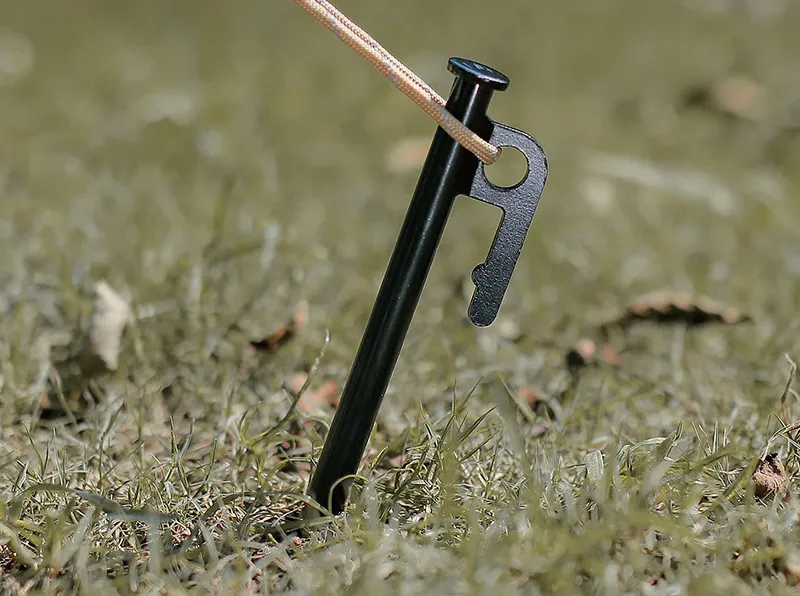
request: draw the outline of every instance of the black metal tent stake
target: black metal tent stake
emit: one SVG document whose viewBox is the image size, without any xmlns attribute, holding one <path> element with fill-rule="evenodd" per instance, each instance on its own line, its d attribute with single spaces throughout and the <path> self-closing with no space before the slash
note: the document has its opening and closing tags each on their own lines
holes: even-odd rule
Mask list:
<svg viewBox="0 0 800 596">
<path fill-rule="evenodd" d="M 494 91 L 505 91 L 511 81 L 493 68 L 466 59 L 450 58 L 447 69 L 456 76 L 446 109 L 473 131 L 496 146 L 517 148 L 525 155 L 528 165 L 525 179 L 511 187 L 498 187 L 489 182 L 478 158 L 461 146 L 438 126 L 398 238 L 309 488 L 310 495 L 336 515 L 343 510 L 351 482 L 343 479 L 356 473 L 411 321 L 453 204 L 458 195 L 462 194 L 502 208 L 503 216 L 486 261 L 473 269 L 472 278 L 476 288 L 467 312 L 476 326 L 489 326 L 496 317 L 533 217 L 547 177 L 547 162 L 541 147 L 531 135 L 489 119 L 487 110 Z"/>
</svg>

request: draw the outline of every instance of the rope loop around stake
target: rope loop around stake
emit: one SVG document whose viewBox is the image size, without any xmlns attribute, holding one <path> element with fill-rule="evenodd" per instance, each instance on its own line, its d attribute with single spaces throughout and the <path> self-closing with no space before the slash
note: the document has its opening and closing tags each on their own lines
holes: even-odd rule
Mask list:
<svg viewBox="0 0 800 596">
<path fill-rule="evenodd" d="M 446 101 L 428 85 L 327 0 L 292 0 L 336 35 L 340 40 L 367 60 L 389 80 L 392 84 L 413 101 L 459 144 L 472 153 L 482 162 L 487 165 L 493 164 L 501 154 L 501 149 L 489 143 L 452 116 L 444 107 Z"/>
</svg>

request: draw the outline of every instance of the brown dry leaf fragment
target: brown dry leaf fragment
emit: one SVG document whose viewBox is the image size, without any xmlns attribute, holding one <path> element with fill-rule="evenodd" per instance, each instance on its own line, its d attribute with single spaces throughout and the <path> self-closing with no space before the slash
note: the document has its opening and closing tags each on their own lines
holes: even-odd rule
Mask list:
<svg viewBox="0 0 800 596">
<path fill-rule="evenodd" d="M 526 386 L 522 386 L 518 388 L 519 397 L 538 415 L 546 417 L 552 420 L 557 417 L 551 405 L 547 396 L 536 387 Z"/>
<path fill-rule="evenodd" d="M 778 453 L 770 453 L 763 458 L 758 464 L 752 476 L 752 479 L 755 486 L 755 496 L 762 499 L 770 495 L 776 495 L 783 492 L 787 486 L 787 476 L 783 465 L 778 458 Z"/>
<path fill-rule="evenodd" d="M 546 424 L 539 424 L 531 427 L 530 432 L 529 430 L 530 437 L 535 439 L 544 436 L 549 430 L 549 426 Z"/>
<path fill-rule="evenodd" d="M 386 459 L 386 465 L 383 467 L 386 469 L 401 469 L 405 467 L 409 460 L 408 454 L 402 453 L 400 454 Z"/>
<path fill-rule="evenodd" d="M 607 342 L 604 342 L 602 347 L 601 358 L 603 361 L 613 366 L 621 366 L 621 359 L 618 353 L 616 352 L 611 344 Z"/>
<path fill-rule="evenodd" d="M 641 297 L 628 306 L 625 312 L 612 322 L 619 326 L 628 326 L 637 321 L 649 321 L 661 323 L 683 323 L 690 326 L 695 326 L 710 323 L 717 322 L 731 325 L 751 321 L 751 317 L 734 308 L 726 307 L 706 296 L 692 296 L 685 294 L 666 292 L 659 292 Z"/>
<path fill-rule="evenodd" d="M 571 373 L 575 373 L 582 368 L 595 361 L 597 351 L 595 342 L 587 338 L 582 338 L 565 356 L 565 363 L 568 369 Z"/>
<path fill-rule="evenodd" d="M 782 571 L 789 586 L 795 587 L 800 585 L 800 554 L 793 550 L 780 560 L 778 567 L 780 571 Z"/>
<path fill-rule="evenodd" d="M 338 405 L 340 394 L 338 384 L 331 380 L 314 389 L 310 387 L 303 394 L 298 402 L 297 409 L 306 414 L 311 414 L 325 411 Z M 304 373 L 294 373 L 285 383 L 286 389 L 295 396 L 301 391 L 309 376 Z"/>
<path fill-rule="evenodd" d="M 258 340 L 252 340 L 248 343 L 252 351 L 272 354 L 285 345 L 294 337 L 296 331 L 293 322 L 278 329 L 270 335 L 265 338 Z"/>
<path fill-rule="evenodd" d="M 340 397 L 339 385 L 334 381 L 330 380 L 325 383 L 317 390 L 319 397 L 332 407 L 338 406 Z"/>
<path fill-rule="evenodd" d="M 286 380 L 284 384 L 285 388 L 293 395 L 296 396 L 302 389 L 308 378 L 308 375 L 305 373 L 295 373 Z"/>
<path fill-rule="evenodd" d="M 79 391 L 73 390 L 71 391 L 63 392 L 61 397 L 56 391 L 42 392 L 39 405 L 40 409 L 40 417 L 44 420 L 54 420 L 64 417 L 69 412 L 76 421 L 82 421 L 91 404 L 83 393 Z"/>
<path fill-rule="evenodd" d="M 758 84 L 750 79 L 740 76 L 732 76 L 721 82 L 715 89 L 715 98 L 720 109 L 725 113 L 743 118 L 756 118 L 764 114 L 765 96 L 764 89 Z"/>
<path fill-rule="evenodd" d="M 308 321 L 308 305 L 304 301 L 296 310 L 294 315 L 290 321 L 265 338 L 257 340 L 250 340 L 249 345 L 250 351 L 255 352 L 271 354 L 276 352 L 290 341 L 295 336 L 297 331 L 305 326 Z"/>
<path fill-rule="evenodd" d="M 299 330 L 307 326 L 309 319 L 309 304 L 305 301 L 303 301 L 296 307 L 293 321 L 296 329 Z"/>
<path fill-rule="evenodd" d="M 688 89 L 684 94 L 682 102 L 685 107 L 696 108 L 722 116 L 731 120 L 744 120 L 757 121 L 766 115 L 767 103 L 766 93 L 763 86 L 749 78 L 738 75 L 732 75 L 721 81 L 696 85 Z"/>
<path fill-rule="evenodd" d="M 89 332 L 89 342 L 92 353 L 99 358 L 107 369 L 112 371 L 117 369 L 123 333 L 131 317 L 131 311 L 129 303 L 112 289 L 104 280 L 95 284 L 94 290 L 95 294 Z"/>
<path fill-rule="evenodd" d="M 533 408 L 540 402 L 545 402 L 546 399 L 539 390 L 533 387 L 525 386 L 521 386 L 518 390 L 520 396 L 526 404 Z"/>
<path fill-rule="evenodd" d="M 611 343 L 608 331 L 605 327 L 601 327 L 602 348 L 601 350 L 600 359 L 610 365 L 615 367 L 621 365 L 621 359 Z"/>
</svg>

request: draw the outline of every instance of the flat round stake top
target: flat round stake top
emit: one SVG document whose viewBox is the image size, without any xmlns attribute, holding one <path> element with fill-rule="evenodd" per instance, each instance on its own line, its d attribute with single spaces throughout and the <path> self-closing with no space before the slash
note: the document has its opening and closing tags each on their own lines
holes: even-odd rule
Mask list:
<svg viewBox="0 0 800 596">
<path fill-rule="evenodd" d="M 448 70 L 455 75 L 463 80 L 477 84 L 481 86 L 485 86 L 497 91 L 502 91 L 506 90 L 510 83 L 510 79 L 505 75 L 493 68 L 465 58 L 451 57 L 448 62 Z"/>
</svg>

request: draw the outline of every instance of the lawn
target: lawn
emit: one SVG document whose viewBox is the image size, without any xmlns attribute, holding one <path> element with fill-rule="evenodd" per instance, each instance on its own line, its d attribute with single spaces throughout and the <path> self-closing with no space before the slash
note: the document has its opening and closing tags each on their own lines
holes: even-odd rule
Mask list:
<svg viewBox="0 0 800 596">
<path fill-rule="evenodd" d="M 800 585 L 800 500 L 798 494 L 800 407 L 793 364 L 800 359 L 800 205 L 797 200 L 800 156 L 800 6 L 775 1 L 648 3 L 625 0 L 490 3 L 473 0 L 335 3 L 444 96 L 452 85 L 446 59 L 458 55 L 492 65 L 512 78 L 511 86 L 492 100 L 491 117 L 536 136 L 549 158 L 549 179 L 498 320 L 483 330 L 468 323 L 469 272 L 486 257 L 499 217 L 489 206 L 458 198 L 343 515 L 332 516 L 305 494 L 436 124 L 360 58 L 288 0 L 189 1 L 0 0 L 0 585 L 3 594 L 714 594 L 789 594 Z M 510 181 L 517 171 L 503 156 L 490 175 Z M 312 520 L 297 515 L 305 506 L 321 514 Z"/>
</svg>

